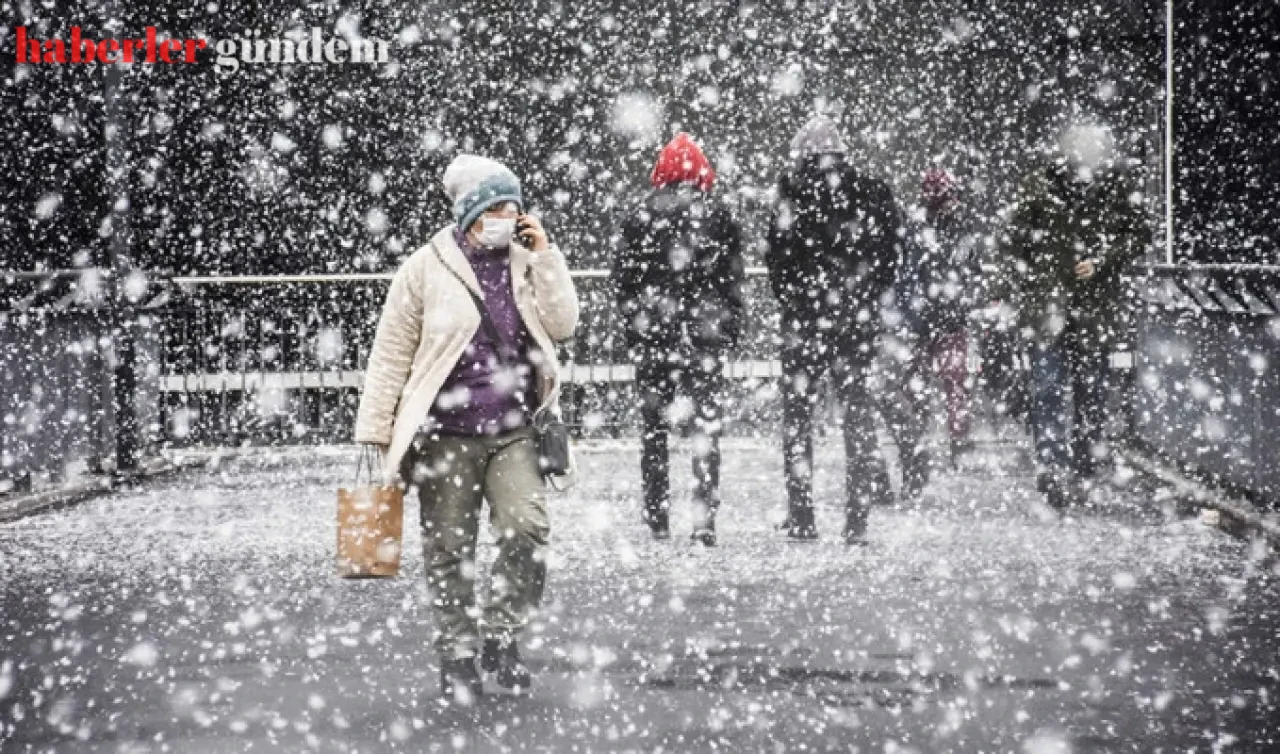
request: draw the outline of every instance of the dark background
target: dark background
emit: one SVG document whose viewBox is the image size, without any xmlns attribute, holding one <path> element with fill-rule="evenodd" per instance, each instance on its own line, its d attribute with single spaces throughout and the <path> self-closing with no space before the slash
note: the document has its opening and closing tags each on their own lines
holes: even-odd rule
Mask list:
<svg viewBox="0 0 1280 754">
<path fill-rule="evenodd" d="M 526 179 L 526 192 L 580 268 L 606 265 L 619 216 L 643 193 L 656 149 L 679 127 L 702 141 L 721 173 L 720 191 L 737 207 L 754 240 L 791 134 L 818 105 L 832 110 L 849 133 L 856 159 L 893 182 L 902 203 L 914 201 L 920 171 L 937 159 L 965 178 L 975 210 L 993 227 L 1019 176 L 1062 122 L 1081 116 L 1109 124 L 1143 171 L 1155 223 L 1163 216 L 1164 4 L 1152 1 L 1043 3 L 963 0 L 902 3 L 688 2 L 427 2 L 396 0 L 351 4 L 223 0 L 197 12 L 178 2 L 29 3 L 1 0 L 0 106 L 6 114 L 0 158 L 0 269 L 29 270 L 112 264 L 117 258 L 163 274 L 387 271 L 448 218 L 438 176 L 458 149 L 474 150 L 506 161 Z M 1200 261 L 1280 262 L 1275 124 L 1280 118 L 1274 94 L 1277 11 L 1272 3 L 1179 1 L 1176 5 L 1177 255 Z M 74 23 L 90 38 L 140 36 L 150 24 L 175 37 L 231 37 L 253 28 L 270 37 L 317 24 L 330 37 L 341 20 L 392 44 L 393 66 L 245 66 L 222 77 L 209 57 L 195 66 L 15 66 L 13 26 L 25 23 L 34 37 L 67 39 Z M 625 94 L 650 98 L 657 128 L 645 135 L 615 129 L 614 104 Z"/>
</svg>

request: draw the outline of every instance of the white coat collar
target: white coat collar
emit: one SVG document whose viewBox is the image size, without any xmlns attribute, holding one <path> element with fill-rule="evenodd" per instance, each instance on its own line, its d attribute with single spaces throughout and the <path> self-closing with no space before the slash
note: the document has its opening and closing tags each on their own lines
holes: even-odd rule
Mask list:
<svg viewBox="0 0 1280 754">
<path fill-rule="evenodd" d="M 466 286 L 476 293 L 483 296 L 478 280 L 470 263 L 456 240 L 457 224 L 451 224 L 441 230 L 431 241 L 440 252 L 445 263 L 461 277 Z M 523 281 L 529 265 L 530 251 L 521 245 L 513 243 L 510 249 L 510 262 L 513 281 Z"/>
</svg>

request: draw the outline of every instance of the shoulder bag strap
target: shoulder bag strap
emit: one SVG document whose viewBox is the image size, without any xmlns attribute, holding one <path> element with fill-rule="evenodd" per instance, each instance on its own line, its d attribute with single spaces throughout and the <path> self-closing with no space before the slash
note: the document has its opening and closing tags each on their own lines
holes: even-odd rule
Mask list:
<svg viewBox="0 0 1280 754">
<path fill-rule="evenodd" d="M 497 346 L 499 362 L 506 362 L 505 356 L 510 345 L 501 334 L 493 322 L 483 298 L 468 285 L 459 273 L 450 266 L 445 260 L 437 247 L 433 243 L 432 248 L 440 262 L 455 278 L 469 294 L 481 317 L 481 327 L 485 330 L 486 334 Z"/>
</svg>

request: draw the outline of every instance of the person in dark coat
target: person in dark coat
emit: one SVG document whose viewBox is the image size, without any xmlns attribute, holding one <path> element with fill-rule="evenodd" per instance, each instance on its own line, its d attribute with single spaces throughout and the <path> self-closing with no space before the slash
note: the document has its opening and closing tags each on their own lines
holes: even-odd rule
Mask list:
<svg viewBox="0 0 1280 754">
<path fill-rule="evenodd" d="M 784 422 L 784 458 L 789 511 L 785 526 L 791 538 L 810 539 L 817 537 L 812 496 L 813 430 L 822 381 L 828 377 L 844 409 L 846 518 L 844 534 L 849 543 L 864 542 L 870 505 L 889 502 L 889 478 L 875 437 L 874 410 L 866 380 L 878 331 L 880 302 L 894 283 L 901 220 L 888 185 L 856 169 L 847 158 L 844 142 L 835 123 L 819 115 L 808 122 L 792 140 L 793 166 L 780 177 L 777 203 L 770 229 L 766 259 L 770 283 L 781 309 L 781 355 Z"/>
<path fill-rule="evenodd" d="M 624 317 L 626 343 L 635 364 L 643 425 L 641 466 L 644 491 L 643 518 L 657 538 L 669 538 L 670 485 L 668 439 L 672 425 L 691 418 L 696 511 L 693 539 L 709 547 L 716 543 L 715 517 L 720 503 L 719 483 L 724 373 L 729 353 L 739 339 L 745 307 L 742 292 L 744 273 L 740 229 L 726 206 L 711 192 L 716 178 L 712 165 L 692 138 L 682 132 L 662 149 L 650 179 L 653 189 L 623 225 L 621 250 L 614 268 L 619 303 Z M 679 416 L 678 394 L 691 401 L 691 416 Z"/>
<path fill-rule="evenodd" d="M 929 461 L 919 442 L 929 422 L 929 409 L 933 392 L 931 377 L 937 374 L 945 397 L 952 461 L 968 446 L 970 423 L 968 372 L 968 319 L 977 303 L 977 286 L 980 277 L 974 237 L 965 225 L 960 186 L 948 170 L 936 166 L 927 171 L 922 182 L 920 207 L 914 208 L 907 223 L 903 246 L 904 258 L 899 269 L 894 301 L 900 321 L 898 332 L 906 345 L 904 367 L 894 380 L 897 389 L 886 404 L 888 423 L 898 445 L 903 473 L 903 497 L 910 498 L 921 490 L 928 480 Z"/>
<path fill-rule="evenodd" d="M 1030 348 L 1033 390 L 1031 421 L 1039 467 L 1038 486 L 1051 505 L 1060 509 L 1084 498 L 1081 484 L 1095 476 L 1108 451 L 1104 438 L 1106 400 L 1110 389 L 1109 356 L 1128 336 L 1132 306 L 1123 273 L 1149 246 L 1150 227 L 1141 195 L 1119 161 L 1110 156 L 1114 147 L 1109 131 L 1097 126 L 1077 125 L 1064 130 L 1058 151 L 1023 180 L 1002 247 L 1001 298 L 1014 303 L 1021 331 Z"/>
</svg>

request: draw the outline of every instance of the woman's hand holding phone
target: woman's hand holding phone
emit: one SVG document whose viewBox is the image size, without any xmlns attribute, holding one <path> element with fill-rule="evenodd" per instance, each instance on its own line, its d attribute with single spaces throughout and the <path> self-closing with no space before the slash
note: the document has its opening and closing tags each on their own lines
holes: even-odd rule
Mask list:
<svg viewBox="0 0 1280 754">
<path fill-rule="evenodd" d="M 545 251 L 549 245 L 547 234 L 539 218 L 531 214 L 525 214 L 517 218 L 516 234 L 519 242 L 535 252 Z"/>
</svg>

